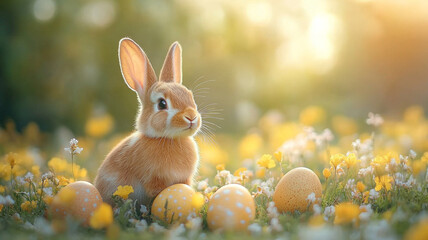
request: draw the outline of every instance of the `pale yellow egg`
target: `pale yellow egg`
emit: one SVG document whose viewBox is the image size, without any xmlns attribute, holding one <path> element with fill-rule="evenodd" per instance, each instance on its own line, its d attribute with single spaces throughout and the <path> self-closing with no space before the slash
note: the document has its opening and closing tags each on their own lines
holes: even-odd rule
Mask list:
<svg viewBox="0 0 428 240">
<path fill-rule="evenodd" d="M 277 185 L 273 196 L 273 200 L 275 203 L 275 205 L 280 212 L 293 212 L 297 210 L 301 212 L 305 212 L 308 208 L 309 202 L 307 198 L 311 193 L 315 193 L 315 198 L 317 199 L 321 198 L 322 194 L 322 189 L 320 181 L 317 175 L 311 170 L 302 166 L 297 168 L 293 169 L 283 176 Z"/>
<path fill-rule="evenodd" d="M 196 213 L 197 209 L 192 205 L 192 199 L 195 193 L 195 191 L 189 186 L 185 184 L 175 184 L 165 189 L 157 195 L 152 205 L 151 214 L 158 219 L 163 221 L 167 223 L 180 222 L 185 222 L 188 216 L 192 213 Z"/>
<path fill-rule="evenodd" d="M 208 227 L 212 230 L 228 231 L 233 230 L 246 230 L 248 226 L 255 218 L 255 203 L 249 191 L 243 186 L 236 184 L 230 184 L 225 186 L 224 186 L 214 193 L 209 202 L 207 213 L 207 221 Z"/>
<path fill-rule="evenodd" d="M 103 202 L 100 194 L 96 188 L 90 183 L 85 181 L 77 181 L 66 186 L 61 189 L 55 196 L 49 208 L 51 213 L 54 218 L 63 218 L 68 215 L 78 220 L 82 221 L 83 224 L 87 225 L 91 216 L 92 216 L 95 209 Z"/>
</svg>

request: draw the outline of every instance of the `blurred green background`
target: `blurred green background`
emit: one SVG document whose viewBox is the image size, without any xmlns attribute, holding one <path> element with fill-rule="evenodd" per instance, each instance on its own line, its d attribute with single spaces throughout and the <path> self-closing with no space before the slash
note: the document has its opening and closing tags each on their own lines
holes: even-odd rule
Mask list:
<svg viewBox="0 0 428 240">
<path fill-rule="evenodd" d="M 196 100 L 202 107 L 215 102 L 215 108 L 222 109 L 223 121 L 212 121 L 221 126 L 220 132 L 243 132 L 253 125 L 269 109 L 278 109 L 290 118 L 296 118 L 300 110 L 310 105 L 318 105 L 332 112 L 364 120 L 370 111 L 398 115 L 408 106 L 418 104 L 428 108 L 428 2 L 421 0 L 403 1 L 322 0 L 314 1 L 275 0 L 270 1 L 242 0 L 199 1 L 187 0 L 165 1 L 108 1 L 86 0 L 63 1 L 51 0 L 2 0 L 0 4 L 0 123 L 2 127 L 12 118 L 19 130 L 31 122 L 35 122 L 43 131 L 51 131 L 65 125 L 77 135 L 83 134 L 88 120 L 95 116 L 109 114 L 114 120 L 115 132 L 128 132 L 132 130 L 137 107 L 136 95 L 128 89 L 121 76 L 117 55 L 118 40 L 126 36 L 133 38 L 147 53 L 158 74 L 168 48 L 173 41 L 179 41 L 183 48 L 183 82 L 189 87 L 202 83 L 203 88 L 210 88 Z"/>
</svg>

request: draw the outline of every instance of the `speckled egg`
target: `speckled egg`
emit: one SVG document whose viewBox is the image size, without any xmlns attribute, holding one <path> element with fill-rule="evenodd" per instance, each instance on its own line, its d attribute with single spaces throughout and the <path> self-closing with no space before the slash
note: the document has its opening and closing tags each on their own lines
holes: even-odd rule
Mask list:
<svg viewBox="0 0 428 240">
<path fill-rule="evenodd" d="M 208 227 L 212 230 L 228 231 L 231 230 L 246 230 L 248 226 L 255 218 L 255 203 L 249 191 L 243 186 L 236 184 L 230 184 L 225 186 L 224 186 L 215 192 L 209 201 L 207 213 L 207 221 Z"/>
<path fill-rule="evenodd" d="M 301 212 L 305 212 L 308 207 L 308 202 L 307 198 L 311 193 L 315 193 L 315 196 L 317 199 L 321 197 L 322 193 L 322 189 L 320 181 L 317 175 L 311 170 L 302 166 L 297 168 L 293 169 L 283 176 L 277 185 L 273 196 L 273 200 L 275 203 L 275 205 L 280 212 L 293 212 L 297 210 Z"/>
<path fill-rule="evenodd" d="M 170 186 L 165 189 L 157 195 L 152 205 L 151 214 L 157 218 L 167 223 L 180 222 L 186 222 L 188 215 L 194 212 L 196 213 L 196 209 L 192 205 L 192 198 L 195 192 L 191 187 L 185 184 L 177 184 Z"/>
<path fill-rule="evenodd" d="M 85 181 L 77 181 L 66 186 L 61 189 L 54 198 L 50 206 L 50 211 L 53 217 L 57 217 L 62 218 L 68 215 L 80 220 L 83 224 L 87 225 L 91 216 L 93 215 L 93 211 L 103 202 L 100 194 L 96 188 L 90 183 Z"/>
</svg>

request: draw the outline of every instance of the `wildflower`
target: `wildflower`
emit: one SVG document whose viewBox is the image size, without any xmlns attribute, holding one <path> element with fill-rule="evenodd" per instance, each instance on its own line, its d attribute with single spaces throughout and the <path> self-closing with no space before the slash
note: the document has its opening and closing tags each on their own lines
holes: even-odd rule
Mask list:
<svg viewBox="0 0 428 240">
<path fill-rule="evenodd" d="M 370 199 L 373 199 L 374 200 L 378 198 L 379 197 L 379 193 L 374 189 L 372 189 L 369 191 L 369 195 Z"/>
<path fill-rule="evenodd" d="M 151 224 L 149 228 L 149 230 L 155 233 L 161 233 L 166 231 L 166 229 L 162 226 L 155 222 Z"/>
<path fill-rule="evenodd" d="M 4 193 L 5 191 L 5 187 L 1 185 L 0 186 L 0 193 Z"/>
<path fill-rule="evenodd" d="M 338 153 L 340 154 L 335 154 L 330 157 L 330 164 L 334 169 L 338 169 L 336 168 L 345 160 L 346 156 L 345 155 Z"/>
<path fill-rule="evenodd" d="M 265 177 L 266 171 L 266 169 L 265 168 L 261 168 L 257 170 L 256 173 L 256 177 L 260 179 Z"/>
<path fill-rule="evenodd" d="M 197 188 L 199 191 L 203 191 L 207 189 L 209 185 L 208 184 L 208 177 L 207 179 L 200 181 L 197 183 Z"/>
<path fill-rule="evenodd" d="M 313 192 L 309 194 L 306 200 L 310 203 L 308 204 L 315 203 L 316 199 L 315 193 Z"/>
<path fill-rule="evenodd" d="M 356 186 L 358 191 L 361 193 L 363 193 L 366 188 L 366 186 L 360 181 L 359 181 Z"/>
<path fill-rule="evenodd" d="M 83 148 L 78 147 L 78 140 L 77 140 L 74 138 L 73 137 L 70 141 L 69 145 L 71 145 L 67 148 L 65 148 L 63 149 L 73 155 L 80 154 L 83 149 Z"/>
<path fill-rule="evenodd" d="M 247 171 L 247 169 L 243 167 L 238 169 L 234 172 L 234 176 L 239 177 L 246 171 Z"/>
<path fill-rule="evenodd" d="M 367 124 L 370 125 L 374 125 L 372 126 L 377 127 L 383 124 L 384 120 L 383 119 L 379 114 L 375 114 L 371 112 L 368 115 L 368 117 L 366 121 Z"/>
<path fill-rule="evenodd" d="M 21 204 L 21 209 L 24 211 L 30 212 L 37 207 L 37 202 L 35 201 L 25 201 L 25 202 Z"/>
<path fill-rule="evenodd" d="M 221 171 L 225 170 L 225 164 L 218 164 L 216 167 L 217 171 Z"/>
<path fill-rule="evenodd" d="M 147 229 L 148 225 L 147 221 L 143 219 L 140 219 L 142 220 L 136 222 L 135 227 L 138 232 L 143 232 Z"/>
<path fill-rule="evenodd" d="M 274 168 L 276 165 L 275 161 L 273 160 L 271 155 L 267 154 L 264 154 L 257 162 L 257 164 L 261 167 L 263 167 L 267 169 Z"/>
<path fill-rule="evenodd" d="M 312 227 L 318 227 L 324 225 L 325 221 L 323 217 L 322 216 L 318 214 L 319 215 L 315 215 L 310 218 L 308 222 L 308 225 Z M 314 239 L 312 238 L 303 238 L 306 239 Z"/>
<path fill-rule="evenodd" d="M 303 110 L 300 114 L 299 118 L 301 123 L 305 125 L 310 126 L 323 121 L 325 120 L 326 114 L 324 109 L 318 106 L 309 106 Z"/>
<path fill-rule="evenodd" d="M 86 122 L 85 129 L 86 134 L 92 137 L 99 138 L 104 136 L 110 132 L 114 124 L 114 121 L 110 114 L 103 114 L 101 115 L 92 117 Z"/>
<path fill-rule="evenodd" d="M 272 201 L 268 203 L 268 206 L 266 210 L 267 210 L 267 214 L 270 219 L 274 218 L 278 218 L 279 217 L 279 213 L 276 206 L 275 207 L 275 203 Z"/>
<path fill-rule="evenodd" d="M 239 146 L 239 151 L 242 158 L 250 158 L 257 154 L 262 146 L 263 144 L 263 140 L 259 134 L 257 134 L 253 133 L 248 135 L 243 138 Z"/>
<path fill-rule="evenodd" d="M 358 208 L 360 209 L 359 219 L 363 221 L 367 221 L 369 220 L 371 215 L 372 215 L 373 211 L 370 204 L 366 205 L 362 205 Z"/>
<path fill-rule="evenodd" d="M 50 205 L 52 203 L 53 199 L 53 197 L 52 196 L 48 196 L 48 195 L 44 197 L 43 200 L 47 205 Z"/>
<path fill-rule="evenodd" d="M 366 167 L 368 168 L 361 168 L 358 172 L 358 174 L 360 177 L 364 177 L 370 174 L 373 174 L 373 167 L 371 166 Z"/>
<path fill-rule="evenodd" d="M 198 210 L 199 212 L 199 209 L 204 205 L 205 201 L 204 197 L 201 192 L 197 192 L 194 194 L 193 195 L 191 199 L 191 206 L 195 208 L 197 212 Z"/>
<path fill-rule="evenodd" d="M 10 152 L 10 153 L 6 155 L 6 160 L 9 164 L 12 170 L 16 164 L 17 154 L 15 153 Z"/>
<path fill-rule="evenodd" d="M 335 207 L 333 206 L 327 206 L 324 211 L 324 215 L 328 218 L 334 216 L 335 212 Z"/>
<path fill-rule="evenodd" d="M 324 177 L 327 179 L 331 176 L 331 173 L 329 169 L 328 168 L 324 168 L 323 172 L 322 172 Z"/>
<path fill-rule="evenodd" d="M 186 228 L 193 230 L 197 230 L 201 229 L 202 225 L 202 218 L 198 217 L 193 217 L 189 219 L 188 220 L 186 224 L 185 223 Z"/>
<path fill-rule="evenodd" d="M 358 162 L 359 162 L 359 161 L 356 156 L 355 153 L 350 153 L 346 156 L 345 161 L 345 163 L 347 167 L 347 169 L 348 169 L 353 166 Z"/>
<path fill-rule="evenodd" d="M 345 224 L 350 223 L 354 221 L 358 218 L 360 212 L 359 207 L 359 206 L 350 202 L 345 202 L 339 204 L 335 206 L 335 215 L 334 224 Z"/>
<path fill-rule="evenodd" d="M 248 228 L 248 230 L 252 233 L 250 234 L 256 235 L 260 235 L 262 231 L 262 227 L 257 223 L 253 223 L 249 225 Z"/>
<path fill-rule="evenodd" d="M 13 205 L 15 202 L 10 195 L 5 196 L 5 197 L 1 195 L 0 196 L 0 204 L 5 205 Z"/>
<path fill-rule="evenodd" d="M 278 151 L 274 153 L 274 155 L 275 159 L 279 162 L 281 162 L 283 158 L 283 153 L 280 151 Z"/>
<path fill-rule="evenodd" d="M 112 209 L 110 205 L 105 203 L 102 203 L 93 213 L 93 214 L 90 219 L 90 226 L 95 229 L 101 229 L 107 227 L 111 225 L 113 221 L 113 213 Z"/>
<path fill-rule="evenodd" d="M 272 218 L 270 222 L 270 223 L 272 230 L 276 231 L 274 232 L 279 232 L 283 231 L 283 228 L 281 224 L 278 219 L 279 218 Z"/>
<path fill-rule="evenodd" d="M 376 191 L 380 191 L 383 187 L 386 191 L 389 191 L 391 188 L 391 183 L 393 180 L 393 178 L 388 175 L 384 175 L 380 177 L 375 177 L 375 181 L 376 185 L 375 189 Z"/>
<path fill-rule="evenodd" d="M 118 186 L 117 190 L 112 194 L 115 196 L 119 196 L 123 199 L 125 200 L 128 199 L 128 195 L 134 192 L 134 190 L 132 186 L 128 185 L 124 186 Z"/>
<path fill-rule="evenodd" d="M 25 181 L 29 182 L 32 181 L 33 181 L 34 175 L 30 172 L 28 172 L 24 177 Z"/>
<path fill-rule="evenodd" d="M 75 191 L 69 188 L 64 188 L 60 190 L 57 195 L 58 195 L 58 200 L 63 204 L 67 204 L 65 205 L 71 204 L 74 200 L 76 196 L 76 195 Z"/>
<path fill-rule="evenodd" d="M 314 215 L 320 215 L 322 210 L 323 209 L 319 206 L 321 205 L 315 204 L 314 203 L 313 208 Z"/>
<path fill-rule="evenodd" d="M 408 230 L 404 237 L 405 240 L 421 240 L 428 239 L 428 227 L 427 229 L 428 223 L 428 218 L 424 218 L 415 225 Z"/>
</svg>

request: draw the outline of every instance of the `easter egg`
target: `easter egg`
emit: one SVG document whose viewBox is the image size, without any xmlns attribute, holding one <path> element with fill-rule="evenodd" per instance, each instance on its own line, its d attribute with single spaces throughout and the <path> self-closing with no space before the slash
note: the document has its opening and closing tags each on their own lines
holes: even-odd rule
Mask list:
<svg viewBox="0 0 428 240">
<path fill-rule="evenodd" d="M 167 223 L 180 222 L 185 222 L 188 216 L 192 213 L 196 213 L 196 209 L 192 205 L 192 198 L 195 192 L 191 187 L 185 184 L 176 184 L 166 188 L 158 194 L 153 202 L 151 210 L 151 214 L 157 218 Z"/>
<path fill-rule="evenodd" d="M 293 212 L 297 210 L 301 212 L 305 212 L 308 207 L 308 202 L 307 198 L 311 193 L 315 193 L 315 196 L 317 199 L 321 197 L 322 193 L 322 189 L 320 181 L 317 175 L 311 170 L 302 166 L 297 168 L 293 169 L 284 175 L 276 186 L 273 198 L 275 205 L 280 212 Z"/>
<path fill-rule="evenodd" d="M 70 216 L 78 220 L 82 221 L 83 224 L 87 225 L 91 216 L 92 216 L 95 209 L 103 202 L 100 194 L 96 188 L 90 183 L 85 181 L 77 181 L 66 186 L 61 189 L 55 196 L 50 206 L 50 212 L 54 218 L 63 218 L 66 216 Z"/>
<path fill-rule="evenodd" d="M 207 217 L 207 221 L 208 227 L 212 230 L 228 231 L 231 230 L 246 230 L 251 221 L 253 221 L 255 217 L 255 203 L 249 191 L 243 186 L 236 184 L 230 184 L 222 187 L 213 194 L 208 204 Z"/>
</svg>

